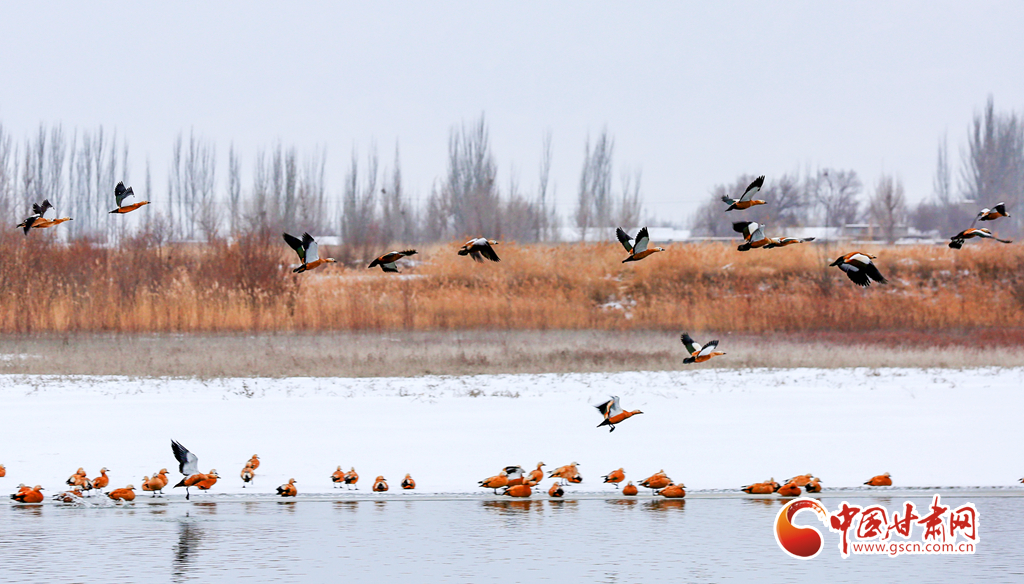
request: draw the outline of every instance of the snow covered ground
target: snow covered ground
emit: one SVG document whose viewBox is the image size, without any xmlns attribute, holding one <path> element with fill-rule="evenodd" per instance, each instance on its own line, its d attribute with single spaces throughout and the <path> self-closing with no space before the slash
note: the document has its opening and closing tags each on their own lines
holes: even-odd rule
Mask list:
<svg viewBox="0 0 1024 584">
<path fill-rule="evenodd" d="M 732 489 L 753 482 L 811 472 L 823 479 L 825 488 L 856 486 L 875 474 L 891 472 L 896 486 L 1011 486 L 1023 475 L 1024 425 L 1020 421 L 1024 369 L 992 368 L 967 370 L 858 369 L 720 370 L 595 374 L 335 379 L 315 378 L 198 380 L 96 377 L 0 376 L 0 461 L 8 470 L 0 489 L 11 493 L 17 483 L 42 484 L 51 494 L 81 465 L 93 477 L 102 465 L 111 468 L 112 486 L 140 485 L 142 476 L 166 466 L 173 482 L 179 478 L 169 442 L 174 437 L 199 456 L 201 470 L 216 468 L 222 477 L 214 493 L 268 493 L 293 476 L 301 494 L 333 492 L 329 476 L 337 465 L 354 466 L 361 476 L 360 492 L 366 494 L 375 475 L 386 476 L 396 497 L 404 474 L 411 473 L 423 493 L 477 493 L 476 482 L 513 463 L 531 469 L 540 460 L 550 469 L 576 460 L 585 481 L 571 489 L 577 492 L 606 491 L 599 476 L 622 466 L 633 481 L 662 469 L 691 489 Z M 645 411 L 609 434 L 593 406 L 611 395 L 621 396 L 623 407 Z M 238 471 L 254 452 L 263 460 L 253 487 L 242 489 Z"/>
</svg>

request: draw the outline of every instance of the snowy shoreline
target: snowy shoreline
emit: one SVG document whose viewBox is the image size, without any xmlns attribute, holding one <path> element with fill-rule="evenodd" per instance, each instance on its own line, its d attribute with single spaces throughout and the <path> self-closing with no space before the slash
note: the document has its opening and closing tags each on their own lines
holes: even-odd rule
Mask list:
<svg viewBox="0 0 1024 584">
<path fill-rule="evenodd" d="M 389 479 L 392 494 L 407 471 L 418 481 L 417 494 L 481 494 L 475 483 L 512 463 L 531 469 L 542 460 L 549 470 L 576 460 L 585 481 L 569 491 L 604 496 L 600 475 L 624 466 L 628 480 L 637 481 L 662 468 L 691 491 L 733 490 L 752 482 L 813 472 L 827 488 L 856 487 L 875 474 L 891 472 L 896 486 L 1013 486 L 1024 471 L 1014 465 L 1024 448 L 1024 429 L 1018 421 L 1024 368 L 973 369 L 773 369 L 397 378 L 237 378 L 208 380 L 82 376 L 0 375 L 0 404 L 6 421 L 0 428 L 0 463 L 8 467 L 0 488 L 12 493 L 17 483 L 41 484 L 52 494 L 80 465 L 93 477 L 102 465 L 110 468 L 111 486 L 140 485 L 142 476 L 167 467 L 173 484 L 179 475 L 168 443 L 176 438 L 199 456 L 201 470 L 217 469 L 222 478 L 213 494 L 266 494 L 293 476 L 301 494 L 340 494 L 328 478 L 337 465 L 357 468 L 364 492 L 377 474 Z M 601 418 L 592 406 L 611 395 L 619 395 L 625 408 L 645 411 L 611 432 L 596 428 Z M 254 485 L 244 489 L 237 473 L 254 452 L 263 460 Z"/>
</svg>

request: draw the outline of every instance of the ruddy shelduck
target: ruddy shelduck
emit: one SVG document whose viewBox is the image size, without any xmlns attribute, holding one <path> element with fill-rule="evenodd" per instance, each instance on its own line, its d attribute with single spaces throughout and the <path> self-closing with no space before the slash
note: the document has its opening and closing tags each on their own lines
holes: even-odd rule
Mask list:
<svg viewBox="0 0 1024 584">
<path fill-rule="evenodd" d="M 458 251 L 458 255 L 463 256 L 469 255 L 474 261 L 482 263 L 485 258 L 493 262 L 500 262 L 500 259 L 494 250 L 492 246 L 500 244 L 499 242 L 481 237 L 468 240 Z"/>
<path fill-rule="evenodd" d="M 803 487 L 810 482 L 813 478 L 813 473 L 809 473 L 802 475 L 798 475 L 787 480 L 786 483 L 793 483 L 799 487 Z"/>
<path fill-rule="evenodd" d="M 733 225 L 733 230 L 743 235 L 745 242 L 736 248 L 739 251 L 746 251 L 757 248 L 765 247 L 770 243 L 769 239 L 765 236 L 764 229 L 766 225 L 755 222 L 735 222 Z"/>
<path fill-rule="evenodd" d="M 564 494 L 564 489 L 558 482 L 554 482 L 550 487 L 548 491 L 549 496 L 554 497 L 561 498 Z"/>
<path fill-rule="evenodd" d="M 1002 217 L 1010 217 L 1006 210 L 1005 202 L 1001 202 L 990 209 L 988 208 L 982 209 L 977 215 L 974 222 L 981 221 L 993 221 Z"/>
<path fill-rule="evenodd" d="M 773 478 L 768 481 L 752 484 L 741 488 L 740 490 L 749 494 L 773 494 L 779 487 L 778 483 L 773 480 Z"/>
<path fill-rule="evenodd" d="M 523 484 L 508 487 L 500 494 L 517 498 L 524 498 L 532 496 L 532 490 L 531 485 Z"/>
<path fill-rule="evenodd" d="M 251 458 L 248 463 L 252 468 L 254 470 L 258 469 L 260 465 L 260 460 L 258 456 L 259 455 L 254 454 Z"/>
<path fill-rule="evenodd" d="M 344 484 L 345 478 L 346 473 L 339 464 L 336 469 L 331 475 L 331 479 L 334 484 L 336 488 L 342 484 Z"/>
<path fill-rule="evenodd" d="M 153 496 L 155 497 L 155 491 L 150 484 L 150 480 L 151 480 L 149 475 L 145 475 L 141 481 L 141 490 L 145 492 L 154 492 Z"/>
<path fill-rule="evenodd" d="M 376 476 L 372 489 L 375 492 L 386 492 L 389 488 L 386 479 L 382 476 Z"/>
<path fill-rule="evenodd" d="M 215 469 L 211 469 L 210 473 L 206 473 L 203 479 L 199 482 L 194 485 L 201 490 L 208 490 L 212 488 L 217 482 L 219 478 L 219 475 Z"/>
<path fill-rule="evenodd" d="M 504 468 L 508 481 L 507 486 L 512 486 L 524 484 L 526 480 L 526 472 L 524 468 L 518 465 L 511 465 Z"/>
<path fill-rule="evenodd" d="M 695 341 L 688 333 L 684 332 L 680 337 L 682 344 L 690 356 L 684 359 L 683 363 L 687 364 L 694 363 L 703 363 L 715 357 L 726 355 L 726 352 L 721 352 L 716 350 L 719 344 L 719 340 L 713 340 L 702 346 Z"/>
<path fill-rule="evenodd" d="M 745 190 L 738 199 L 732 198 L 727 195 L 722 195 L 721 200 L 730 206 L 724 212 L 735 210 L 744 210 L 756 205 L 762 205 L 768 203 L 763 200 L 753 199 L 754 195 L 761 190 L 765 179 L 764 175 L 756 178 Z"/>
<path fill-rule="evenodd" d="M 158 491 L 160 495 L 163 495 L 162 489 L 166 487 L 169 482 L 167 475 L 168 469 L 163 468 L 150 479 L 151 486 L 153 486 L 155 491 Z"/>
<path fill-rule="evenodd" d="M 412 249 L 400 251 L 391 251 L 375 259 L 368 265 L 368 269 L 379 265 L 384 273 L 399 273 L 396 263 L 399 259 L 417 254 L 417 250 Z"/>
<path fill-rule="evenodd" d="M 880 475 L 875 476 L 870 479 L 864 483 L 864 485 L 873 486 L 891 486 L 892 484 L 891 477 L 890 473 L 887 472 Z"/>
<path fill-rule="evenodd" d="M 969 228 L 951 237 L 948 246 L 953 249 L 961 249 L 967 239 L 976 238 L 991 239 L 1006 244 L 1012 243 L 1012 240 L 1001 239 L 992 234 L 990 230 L 983 228 Z"/>
<path fill-rule="evenodd" d="M 248 461 L 240 473 L 240 477 L 243 481 L 243 488 L 253 481 L 255 476 L 255 471 Z"/>
<path fill-rule="evenodd" d="M 21 489 L 16 493 L 11 495 L 10 498 L 21 503 L 42 503 L 44 500 L 44 494 L 40 491 L 45 490 L 39 484 L 30 489 Z"/>
<path fill-rule="evenodd" d="M 100 471 L 100 476 L 96 478 L 91 480 L 93 488 L 101 491 L 108 486 L 109 482 L 109 478 L 106 473 L 110 471 L 106 467 L 102 467 Z"/>
<path fill-rule="evenodd" d="M 630 238 L 628 234 L 621 228 L 617 228 L 616 233 L 617 238 L 629 255 L 621 263 L 639 261 L 655 253 L 666 251 L 661 247 L 649 247 L 650 241 L 649 231 L 647 227 L 643 227 L 638 232 L 635 238 Z"/>
<path fill-rule="evenodd" d="M 626 496 L 636 496 L 638 493 L 638 488 L 634 485 L 632 481 L 629 481 L 622 489 L 622 494 Z"/>
<path fill-rule="evenodd" d="M 665 473 L 663 469 L 643 480 L 638 485 L 653 490 L 659 490 L 668 486 L 673 482 Z"/>
<path fill-rule="evenodd" d="M 287 243 L 297 254 L 302 264 L 293 270 L 294 273 L 302 273 L 316 268 L 326 264 L 336 262 L 335 258 L 326 258 L 320 259 L 318 251 L 318 244 L 308 232 L 303 234 L 302 239 L 297 238 L 287 233 L 283 234 L 284 239 Z"/>
<path fill-rule="evenodd" d="M 817 493 L 821 492 L 822 488 L 820 479 L 816 477 L 812 477 L 812 479 L 806 484 L 804 488 L 807 493 Z"/>
<path fill-rule="evenodd" d="M 862 252 L 851 252 L 836 259 L 830 266 L 835 266 L 840 268 L 848 277 L 852 281 L 856 284 L 862 287 L 866 287 L 870 286 L 872 280 L 881 284 L 885 284 L 888 282 L 882 275 L 872 260 L 878 258 Z"/>
<path fill-rule="evenodd" d="M 50 220 L 44 217 L 46 210 L 53 207 L 48 200 L 44 200 L 42 204 L 33 204 L 33 214 L 15 227 L 24 229 L 24 233 L 27 237 L 30 229 L 39 229 L 51 227 L 70 220 L 70 217 L 58 218 Z"/>
<path fill-rule="evenodd" d="M 353 485 L 357 485 L 359 478 L 359 474 L 355 471 L 354 467 L 350 467 L 350 469 L 345 475 L 344 481 L 346 486 Z M 354 487 L 358 490 L 357 486 Z"/>
<path fill-rule="evenodd" d="M 109 498 L 116 501 L 122 501 L 129 502 L 135 500 L 134 486 L 130 484 L 123 488 L 115 489 L 108 494 Z"/>
<path fill-rule="evenodd" d="M 181 481 L 172 488 L 176 488 L 184 486 L 186 489 L 186 500 L 190 499 L 189 488 L 204 480 L 207 477 L 198 470 L 198 458 L 179 443 L 177 441 L 171 440 L 172 451 L 176 459 L 179 463 L 179 470 L 183 477 Z"/>
<path fill-rule="evenodd" d="M 543 462 L 539 462 L 534 470 L 530 471 L 529 475 L 529 479 L 534 482 L 539 483 L 544 477 L 544 472 L 542 469 L 543 466 L 547 466 Z"/>
<path fill-rule="evenodd" d="M 65 491 L 55 494 L 51 499 L 59 503 L 72 504 L 81 503 L 83 499 L 83 493 L 78 489 L 70 489 L 72 490 Z"/>
<path fill-rule="evenodd" d="M 78 470 L 67 479 L 66 484 L 73 487 L 82 487 L 89 481 L 87 477 L 86 473 L 83 468 L 80 467 Z"/>
<path fill-rule="evenodd" d="M 414 490 L 416 487 L 416 483 L 414 479 L 412 479 L 411 474 L 407 473 L 401 483 L 401 488 L 405 490 Z"/>
<path fill-rule="evenodd" d="M 685 498 L 685 485 L 681 484 L 671 483 L 654 494 L 656 494 L 668 498 Z"/>
<path fill-rule="evenodd" d="M 145 205 L 149 204 L 149 201 L 141 201 L 128 205 L 123 205 L 124 199 L 134 196 L 134 192 L 131 186 L 126 188 L 121 180 L 115 187 L 114 194 L 117 207 L 108 213 L 113 214 L 125 214 L 135 210 Z"/>
<path fill-rule="evenodd" d="M 610 472 L 606 475 L 602 477 L 604 483 L 608 483 L 612 484 L 618 489 L 618 484 L 625 480 L 625 475 L 623 467 L 618 469 Z"/>
<path fill-rule="evenodd" d="M 779 237 L 775 238 L 768 238 L 768 242 L 764 247 L 764 249 L 770 249 L 814 241 L 815 237 L 798 238 L 792 237 Z"/>
<path fill-rule="evenodd" d="M 286 484 L 277 487 L 277 495 L 284 497 L 296 497 L 297 493 L 297 489 L 295 486 L 296 482 L 294 478 L 290 478 Z"/>
<path fill-rule="evenodd" d="M 599 405 L 595 406 L 605 419 L 597 426 L 599 428 L 606 425 L 610 427 L 609 432 L 614 431 L 615 425 L 635 415 L 644 414 L 641 410 L 626 411 L 621 408 L 620 403 L 620 397 L 611 395 L 611 399 Z"/>
<path fill-rule="evenodd" d="M 508 485 L 508 477 L 506 471 L 502 470 L 499 474 L 485 479 L 478 483 L 481 488 L 490 488 L 494 490 L 494 494 L 498 494 L 496 489 L 507 487 Z"/>
<path fill-rule="evenodd" d="M 569 483 L 581 483 L 583 479 L 577 468 L 578 464 L 577 462 L 573 462 L 570 464 L 559 467 L 549 473 L 548 477 L 561 479 Z"/>
<path fill-rule="evenodd" d="M 786 497 L 795 497 L 801 495 L 801 490 L 799 486 L 792 482 L 788 482 L 780 487 L 776 492 L 781 496 Z"/>
<path fill-rule="evenodd" d="M 0 464 L 0 478 L 5 477 L 6 475 L 6 469 L 4 465 Z"/>
</svg>

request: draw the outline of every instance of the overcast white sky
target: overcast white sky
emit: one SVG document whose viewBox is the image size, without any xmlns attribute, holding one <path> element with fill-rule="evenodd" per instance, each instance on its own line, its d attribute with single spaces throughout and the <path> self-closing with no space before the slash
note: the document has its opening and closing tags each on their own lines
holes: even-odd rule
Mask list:
<svg viewBox="0 0 1024 584">
<path fill-rule="evenodd" d="M 240 148 L 246 177 L 257 149 L 280 140 L 303 151 L 327 147 L 329 189 L 337 194 L 353 146 L 363 155 L 374 141 L 389 164 L 396 140 L 400 143 L 405 184 L 422 199 L 445 170 L 447 138 L 451 126 L 486 114 L 503 187 L 513 167 L 525 189 L 535 186 L 543 134 L 552 131 L 554 176 L 561 213 L 572 210 L 586 136 L 606 127 L 615 139 L 615 170 L 642 167 L 645 198 L 650 215 L 682 222 L 715 183 L 730 182 L 741 172 L 774 175 L 807 167 L 852 167 L 871 185 L 883 170 L 901 176 L 913 201 L 930 194 L 938 138 L 947 131 L 954 158 L 973 114 L 991 93 L 998 109 L 1024 111 L 1024 2 L 794 2 L 790 3 L 574 2 L 310 3 L 249 1 L 234 3 L 0 3 L 0 122 L 17 137 L 25 138 L 42 123 L 90 129 L 102 124 L 130 140 L 132 183 L 142 185 L 146 156 L 153 162 L 155 197 L 162 196 L 174 136 L 190 129 L 217 142 L 219 187 L 225 186 L 228 144 Z"/>
</svg>

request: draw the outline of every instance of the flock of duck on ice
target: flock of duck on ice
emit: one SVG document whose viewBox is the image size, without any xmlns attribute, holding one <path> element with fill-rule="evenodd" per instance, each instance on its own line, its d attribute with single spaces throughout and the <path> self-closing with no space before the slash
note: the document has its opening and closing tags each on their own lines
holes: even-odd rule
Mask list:
<svg viewBox="0 0 1024 584">
<path fill-rule="evenodd" d="M 521 466 L 507 466 L 496 475 L 480 481 L 479 486 L 510 497 L 530 497 L 533 489 L 544 477 L 543 462 L 527 473 Z M 206 474 L 199 471 L 197 457 L 176 441 L 172 441 L 172 449 L 183 478 L 173 487 L 185 487 L 187 500 L 191 486 L 204 491 L 211 489 L 220 478 L 215 469 Z M 876 257 L 859 250 L 838 257 L 830 266 L 838 266 L 857 286 L 868 287 L 872 281 L 882 284 L 888 283 L 873 262 Z M 733 222 L 733 229 L 745 238 L 737 250 L 742 251 L 758 248 L 770 249 L 808 242 L 815 238 L 766 237 L 764 224 L 752 221 Z M 741 491 L 751 494 L 778 494 L 782 496 L 799 496 L 802 487 L 807 493 L 821 492 L 820 478 L 807 474 L 793 477 L 781 485 L 773 479 L 743 487 Z M 90 480 L 81 467 L 65 483 L 71 488 L 54 496 L 58 502 L 75 503 L 94 490 L 102 493 L 109 484 L 108 469 L 102 468 L 99 476 Z M 979 221 L 993 221 L 1008 216 L 1004 202 L 978 212 L 972 226 L 951 237 L 948 247 L 960 250 L 967 239 L 982 238 L 1007 243 L 1012 241 L 997 238 L 989 229 L 973 227 Z M 337 261 L 333 258 L 320 258 L 317 242 L 307 232 L 300 238 L 284 233 L 284 240 L 298 255 L 301 264 L 292 272 L 302 273 Z M 648 230 L 645 226 L 632 238 L 621 227 L 616 230 L 617 238 L 628 254 L 622 263 L 639 261 L 665 249 L 651 246 Z M 685 497 L 685 485 L 673 481 L 662 470 L 637 483 L 668 499 Z M 726 353 L 717 351 L 718 339 L 702 345 L 683 332 L 680 338 L 688 355 L 683 363 L 701 363 Z M 500 260 L 494 249 L 497 241 L 480 237 L 469 239 L 457 252 L 478 262 Z M 47 228 L 69 221 L 70 217 L 46 219 L 46 212 L 53 207 L 47 199 L 39 204 L 33 204 L 33 214 L 17 226 L 27 235 L 31 229 Z M 552 470 L 547 477 L 557 479 L 547 491 L 550 497 L 563 497 L 565 486 L 583 481 L 575 462 Z M 615 425 L 644 412 L 622 410 L 618 397 L 596 406 L 604 420 L 597 427 L 607 426 L 614 432 Z M 721 197 L 728 206 L 724 211 L 743 210 L 768 202 L 753 198 L 762 188 L 765 176 L 760 176 L 752 182 L 738 198 Z M 124 205 L 125 199 L 135 196 L 133 190 L 119 182 L 114 191 L 116 207 L 110 214 L 126 214 L 150 203 L 146 200 Z M 414 249 L 389 252 L 373 260 L 367 268 L 379 267 L 385 272 L 398 273 L 397 261 L 417 253 Z M 169 482 L 166 467 L 142 480 L 142 490 L 161 495 Z M 10 498 L 19 503 L 43 503 L 42 486 L 29 487 L 22 484 Z M 345 473 L 339 465 L 331 477 L 335 485 L 355 486 L 360 478 L 353 467 Z M 135 499 L 135 486 L 131 484 L 105 493 L 107 497 L 119 502 L 129 502 Z M 240 473 L 244 486 L 254 480 L 260 461 L 254 454 Z M 277 488 L 277 495 L 294 498 L 298 493 L 295 479 Z M 625 480 L 625 471 L 620 468 L 603 477 L 603 482 L 617 486 Z M 867 486 L 892 486 L 889 472 L 865 481 Z M 384 476 L 377 476 L 371 489 L 377 493 L 390 489 Z M 621 491 L 624 496 L 637 496 L 638 487 L 629 480 Z M 400 486 L 405 490 L 415 489 L 416 483 L 407 473 Z M 6 468 L 0 464 L 0 477 L 6 476 Z"/>
</svg>

